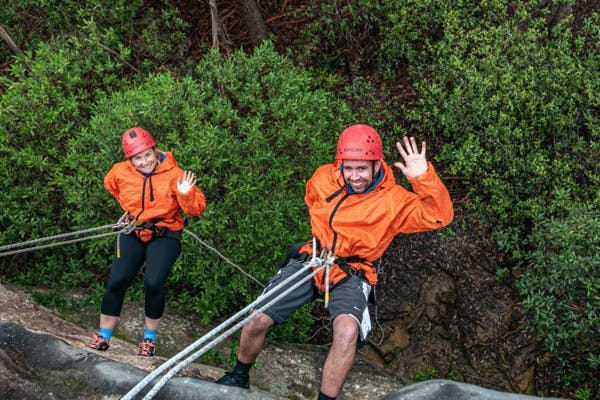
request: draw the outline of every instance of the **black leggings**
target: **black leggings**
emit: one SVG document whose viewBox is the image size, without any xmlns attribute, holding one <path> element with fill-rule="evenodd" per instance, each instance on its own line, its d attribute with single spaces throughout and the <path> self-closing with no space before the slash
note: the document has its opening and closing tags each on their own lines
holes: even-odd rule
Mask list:
<svg viewBox="0 0 600 400">
<path fill-rule="evenodd" d="M 158 319 L 162 317 L 165 306 L 165 292 L 164 287 L 168 276 L 181 251 L 181 243 L 179 239 L 167 236 L 157 237 L 146 243 L 139 240 L 136 236 L 120 234 L 120 257 L 116 258 L 116 251 L 114 257 L 102 300 L 101 313 L 110 316 L 120 316 L 126 290 L 131 284 L 142 265 L 146 262 L 144 277 L 145 309 L 145 316 L 152 319 Z"/>
</svg>

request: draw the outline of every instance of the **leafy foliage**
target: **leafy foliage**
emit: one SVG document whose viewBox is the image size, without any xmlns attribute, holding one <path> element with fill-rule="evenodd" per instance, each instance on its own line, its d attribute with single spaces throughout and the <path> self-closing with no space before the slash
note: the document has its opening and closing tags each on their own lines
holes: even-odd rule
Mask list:
<svg viewBox="0 0 600 400">
<path fill-rule="evenodd" d="M 600 328 L 600 299 L 598 295 L 600 291 L 600 213 L 597 208 L 590 205 L 583 205 L 574 207 L 562 218 L 556 218 L 536 225 L 532 235 L 539 244 L 538 248 L 528 256 L 531 264 L 517 284 L 524 299 L 524 304 L 532 312 L 532 326 L 541 337 L 547 349 L 571 368 L 577 365 L 576 370 L 597 370 L 600 345 L 598 335 Z"/>
<path fill-rule="evenodd" d="M 600 161 L 598 121 L 600 78 L 598 74 L 598 14 L 579 15 L 578 25 L 573 23 L 574 16 L 567 12 L 563 17 L 553 9 L 537 9 L 531 1 L 498 8 L 495 18 L 503 12 L 511 15 L 491 22 L 485 15 L 472 15 L 473 10 L 446 10 L 443 28 L 439 39 L 425 47 L 429 64 L 420 63 L 412 70 L 419 97 L 407 116 L 413 129 L 437 135 L 446 144 L 437 159 L 448 166 L 445 172 L 461 179 L 468 195 L 467 207 L 476 212 L 490 228 L 501 250 L 508 254 L 513 268 L 520 266 L 526 271 L 517 282 L 525 299 L 524 305 L 533 315 L 532 326 L 554 355 L 578 367 L 575 373 L 587 377 L 589 385 L 599 385 L 585 372 L 597 357 L 598 304 L 598 214 L 575 211 L 578 203 L 597 209 L 600 199 L 597 189 L 600 179 Z M 558 11 L 569 10 L 573 2 L 563 2 Z"/>
<path fill-rule="evenodd" d="M 436 46 L 438 58 L 427 78 L 417 83 L 422 95 L 410 116 L 420 130 L 434 131 L 446 138 L 448 142 L 439 158 L 448 162 L 450 173 L 464 177 L 474 199 L 472 205 L 485 219 L 494 220 L 493 231 L 501 248 L 512 255 L 515 260 L 522 260 L 532 243 L 528 240 L 533 221 L 545 213 L 560 212 L 564 206 L 564 194 L 572 200 L 597 197 L 595 193 L 584 189 L 599 180 L 597 167 L 600 155 L 597 151 L 597 116 L 598 98 L 594 93 L 598 91 L 600 81 L 595 73 L 598 61 L 584 35 L 574 35 L 566 23 L 558 24 L 549 31 L 545 23 L 524 13 L 523 20 L 514 19 L 496 27 L 456 32 Z M 460 21 L 448 20 L 446 30 L 459 30 Z"/>
<path fill-rule="evenodd" d="M 179 15 L 179 10 L 165 2 L 154 2 L 157 6 L 138 0 L 131 1 L 119 0 L 100 0 L 84 7 L 80 1 L 66 0 L 24 0 L 17 2 L 6 0 L 0 0 L 0 20 L 9 31 L 13 39 L 19 47 L 32 49 L 45 42 L 62 42 L 66 37 L 81 41 L 90 41 L 102 51 L 116 55 L 115 62 L 121 63 L 126 58 L 131 67 L 126 73 L 148 72 L 167 65 L 178 70 L 186 64 L 180 62 L 191 43 L 186 38 L 186 31 L 189 27 Z M 7 48 L 0 46 L 0 57 L 4 58 L 9 54 Z"/>
<path fill-rule="evenodd" d="M 91 114 L 94 100 L 105 95 L 105 91 L 117 89 L 126 82 L 114 80 L 111 74 L 119 71 L 120 65 L 115 65 L 111 56 L 91 43 L 72 39 L 58 46 L 45 43 L 40 44 L 32 60 L 30 73 L 21 63 L 13 63 L 10 76 L 0 78 L 0 87 L 4 88 L 0 101 L 0 149 L 2 168 L 2 207 L 5 211 L 0 218 L 2 243 L 12 243 L 59 234 L 68 226 L 70 231 L 89 227 L 89 223 L 96 220 L 87 218 L 94 212 L 88 208 L 98 190 L 94 191 L 99 176 L 90 163 L 77 177 L 66 156 L 76 156 L 69 147 L 69 141 L 78 134 Z M 85 274 L 80 273 L 80 264 L 91 265 L 97 249 L 84 250 L 80 245 L 75 245 L 58 252 L 45 250 L 26 257 L 16 256 L 17 263 L 9 264 L 14 273 L 21 272 L 27 281 L 45 284 L 53 282 L 69 287 L 85 282 Z M 69 198 L 71 180 L 76 180 L 85 190 Z M 73 215 L 71 202 L 85 210 L 84 215 Z M 91 157 L 90 147 L 83 156 Z M 108 196 L 101 196 L 104 203 Z"/>
</svg>

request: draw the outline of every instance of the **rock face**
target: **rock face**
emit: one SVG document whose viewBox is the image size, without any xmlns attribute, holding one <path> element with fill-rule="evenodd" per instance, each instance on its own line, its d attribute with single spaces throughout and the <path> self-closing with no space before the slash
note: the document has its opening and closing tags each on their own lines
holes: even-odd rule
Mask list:
<svg viewBox="0 0 600 400">
<path fill-rule="evenodd" d="M 51 337 L 80 350 L 81 357 L 96 357 L 102 360 L 116 362 L 112 366 L 124 364 L 141 370 L 140 380 L 147 373 L 154 370 L 167 359 L 160 356 L 149 358 L 137 356 L 137 343 L 119 339 L 119 335 L 113 337 L 109 351 L 100 353 L 87 348 L 94 328 L 84 328 L 63 319 L 50 310 L 36 304 L 26 295 L 17 291 L 11 291 L 0 285 L 0 335 L 8 332 L 6 322 L 24 328 L 7 335 L 11 338 L 0 339 L 0 362 L 6 370 L 11 370 L 13 378 L 8 378 L 6 387 L 0 381 L 0 387 L 22 390 L 19 399 L 62 398 L 72 400 L 75 396 L 51 397 L 45 392 L 41 395 L 34 391 L 32 396 L 28 397 L 26 387 L 49 390 L 45 382 L 38 380 L 47 374 L 38 374 L 32 368 L 36 363 L 24 359 L 27 348 L 41 338 Z M 307 399 L 316 397 L 320 379 L 320 371 L 327 349 L 322 346 L 303 346 L 269 345 L 264 349 L 251 372 L 252 391 L 262 391 L 265 397 Z M 405 384 L 401 378 L 359 355 L 344 388 L 344 396 L 349 399 L 360 400 L 375 399 Z M 161 326 L 160 345 L 157 349 L 159 355 L 167 348 L 175 353 L 187 347 L 193 342 L 198 331 L 205 327 L 188 327 L 189 322 L 169 312 Z M 136 337 L 140 328 L 143 306 L 127 304 L 123 312 L 119 326 L 128 337 Z M 182 375 L 211 383 L 224 373 L 223 369 L 200 364 L 192 364 L 182 371 Z M 32 336 L 20 352 L 15 352 L 16 342 L 15 335 Z M 53 345 L 52 349 L 39 349 L 35 351 L 48 357 L 56 357 L 56 348 L 63 349 L 62 345 L 57 347 Z M 65 376 L 65 380 L 73 379 L 73 385 L 77 388 L 88 385 L 80 379 Z M 103 399 L 87 393 L 81 399 Z M 59 385 L 53 389 L 54 393 L 70 388 Z M 60 380 L 54 377 L 49 379 L 52 383 Z M 51 368 L 52 374 L 62 372 Z M 97 320 L 98 315 L 91 315 L 92 319 Z M 0 391 L 0 399 L 13 397 L 3 397 Z M 129 387 L 135 386 L 129 382 Z"/>
<path fill-rule="evenodd" d="M 144 371 L 131 365 L 108 360 L 89 351 L 72 346 L 50 335 L 33 333 L 15 324 L 0 321 L 0 394 L 1 398 L 30 400 L 43 398 L 56 399 L 77 399 L 100 400 L 115 399 L 125 395 L 147 375 Z M 206 380 L 186 377 L 174 377 L 158 391 L 151 396 L 156 399 L 182 400 L 197 399 L 200 394 L 202 399 L 211 400 L 239 399 L 244 400 L 262 400 L 290 398 L 290 387 L 297 387 L 293 398 L 314 398 L 314 376 L 300 374 L 279 376 L 280 385 L 269 388 L 269 392 L 254 388 L 247 390 L 222 386 Z M 387 400 L 436 400 L 440 399 L 465 400 L 526 400 L 541 399 L 529 396 L 502 393 L 467 384 L 444 380 L 436 380 L 410 385 L 381 396 L 378 392 L 383 388 L 382 381 L 373 381 L 374 376 L 368 373 L 354 373 L 347 385 L 354 386 L 353 380 L 362 381 L 362 386 L 370 386 L 376 389 L 369 391 L 369 398 Z M 304 353 L 299 359 L 296 349 L 292 355 L 280 350 L 277 358 L 280 362 L 286 360 L 293 365 L 286 365 L 287 370 L 307 372 L 316 370 L 311 354 Z M 146 395 L 154 387 L 152 381 L 137 393 L 138 398 Z M 259 375 L 253 377 L 260 381 L 275 381 Z M 392 386 L 395 379 L 391 379 L 386 385 Z M 365 394 L 369 389 L 359 388 Z M 299 361 L 298 368 L 292 368 Z"/>
<path fill-rule="evenodd" d="M 536 374 L 545 367 L 539 361 L 545 358 L 534 335 L 527 331 L 527 315 L 521 306 L 520 300 L 509 284 L 511 274 L 508 267 L 501 267 L 502 257 L 487 234 L 477 231 L 477 227 L 465 221 L 460 213 L 448 230 L 398 236 L 382 259 L 380 267 L 380 282 L 377 288 L 379 329 L 373 331 L 373 340 L 379 344 L 378 352 L 372 351 L 365 356 L 408 381 L 428 379 L 450 379 L 482 386 L 503 392 L 535 394 Z"/>
<path fill-rule="evenodd" d="M 118 398 L 124 395 L 147 375 L 144 371 L 131 365 L 108 360 L 85 350 L 72 346 L 61 340 L 49 335 L 32 333 L 15 324 L 0 322 L 0 350 L 3 355 L 3 370 L 0 397 L 4 399 L 97 399 Z M 250 391 L 218 385 L 208 381 L 184 377 L 175 377 L 154 396 L 155 399 L 196 399 L 200 393 L 204 399 L 277 399 L 267 393 L 254 390 Z M 139 395 L 145 394 L 153 387 L 149 384 Z"/>
<path fill-rule="evenodd" d="M 461 400 L 488 399 L 486 400 L 528 400 L 541 399 L 538 397 L 534 397 L 526 395 L 504 393 L 483 388 L 473 385 L 446 380 L 433 380 L 429 381 L 413 384 L 393 392 L 380 400 L 438 400 L 442 399 Z"/>
<path fill-rule="evenodd" d="M 0 284 L 0 399 L 16 399 L 115 400 L 121 398 L 148 374 L 166 361 L 163 357 L 136 357 L 137 344 L 113 338 L 109 352 L 100 353 L 85 348 L 92 332 L 63 320 L 49 310 L 36 305 L 26 296 L 7 290 Z M 191 364 L 168 382 L 153 398 L 158 399 L 197 399 L 200 394 L 202 399 L 315 399 L 318 392 L 320 370 L 328 348 L 321 346 L 280 346 L 270 345 L 264 349 L 251 373 L 251 390 L 223 387 L 212 382 L 223 373 L 222 369 L 199 364 Z M 493 391 L 462 383 L 435 380 L 409 385 L 398 375 L 376 365 L 360 352 L 339 398 L 357 400 L 388 399 L 392 400 L 453 398 L 460 399 L 519 400 L 535 399 L 531 396 L 515 395 Z M 153 387 L 151 383 L 135 398 L 140 398 Z M 448 393 L 464 397 L 444 397 Z M 183 343 L 180 348 L 188 347 L 189 343 Z"/>
</svg>

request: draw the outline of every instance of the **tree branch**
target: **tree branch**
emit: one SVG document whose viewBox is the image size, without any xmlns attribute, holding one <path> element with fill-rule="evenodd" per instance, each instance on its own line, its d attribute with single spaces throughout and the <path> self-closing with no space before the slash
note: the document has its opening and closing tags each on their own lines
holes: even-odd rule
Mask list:
<svg viewBox="0 0 600 400">
<path fill-rule="evenodd" d="M 25 55 L 12 39 L 5 28 L 0 24 L 0 35 L 4 41 L 11 49 L 16 54 L 24 59 L 24 63 L 27 69 L 27 70 L 31 72 L 31 63 L 27 59 Z"/>
</svg>

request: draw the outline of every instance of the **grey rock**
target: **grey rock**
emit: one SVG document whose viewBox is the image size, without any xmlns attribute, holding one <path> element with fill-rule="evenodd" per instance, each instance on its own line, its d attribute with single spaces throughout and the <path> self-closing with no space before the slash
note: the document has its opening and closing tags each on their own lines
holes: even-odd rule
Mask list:
<svg viewBox="0 0 600 400">
<path fill-rule="evenodd" d="M 543 398 L 527 395 L 506 393 L 487 389 L 474 385 L 445 380 L 433 380 L 412 384 L 389 394 L 380 400 L 480 400 L 539 400 Z M 544 398 L 548 400 L 551 398 Z"/>
<path fill-rule="evenodd" d="M 87 392 L 91 387 L 96 394 L 96 398 L 101 399 L 103 395 L 125 395 L 148 374 L 144 371 L 129 365 L 109 360 L 68 344 L 50 335 L 34 333 L 12 323 L 0 321 L 0 351 L 10 356 L 0 358 L 0 363 L 23 366 L 18 374 L 21 382 L 22 389 L 7 382 L 1 382 L 0 398 L 17 398 L 25 400 L 39 398 L 46 388 L 32 389 L 31 382 L 51 371 L 54 376 L 59 377 L 52 389 L 44 395 L 48 398 L 91 398 L 89 394 L 74 394 L 69 397 L 69 391 L 81 390 Z M 261 400 L 276 399 L 269 394 L 258 391 L 221 386 L 209 381 L 184 377 L 174 377 L 152 398 L 156 399 L 183 400 L 200 398 L 210 400 L 240 399 L 245 400 Z M 152 382 L 138 395 L 139 398 L 152 389 Z M 81 382 L 85 385 L 72 385 L 73 381 Z M 71 382 L 70 388 L 66 382 Z"/>
<path fill-rule="evenodd" d="M 0 365 L 13 375 L 12 382 L 0 382 L 0 398 L 18 398 L 26 400 L 37 398 L 45 391 L 44 398 L 95 399 L 108 399 L 104 396 L 122 396 L 126 394 L 147 375 L 147 372 L 130 365 L 109 360 L 80 348 L 72 346 L 62 340 L 50 335 L 31 332 L 16 324 L 0 321 Z M 507 393 L 487 389 L 474 385 L 446 380 L 432 380 L 409 385 L 378 398 L 382 400 L 538 400 L 545 398 Z M 183 400 L 200 398 L 208 400 L 235 399 L 247 400 L 278 399 L 271 394 L 257 389 L 246 390 L 222 386 L 209 381 L 187 377 L 174 377 L 152 398 L 156 399 Z M 44 375 L 43 370 L 51 372 L 56 379 L 53 385 L 34 389 L 31 384 L 36 378 Z M 80 393 L 68 393 L 78 388 L 65 387 L 65 393 L 59 393 L 66 382 L 78 381 L 84 383 L 79 388 Z M 151 390 L 158 378 L 142 389 L 136 398 L 140 398 Z M 19 382 L 20 387 L 15 386 L 14 382 Z"/>
</svg>

